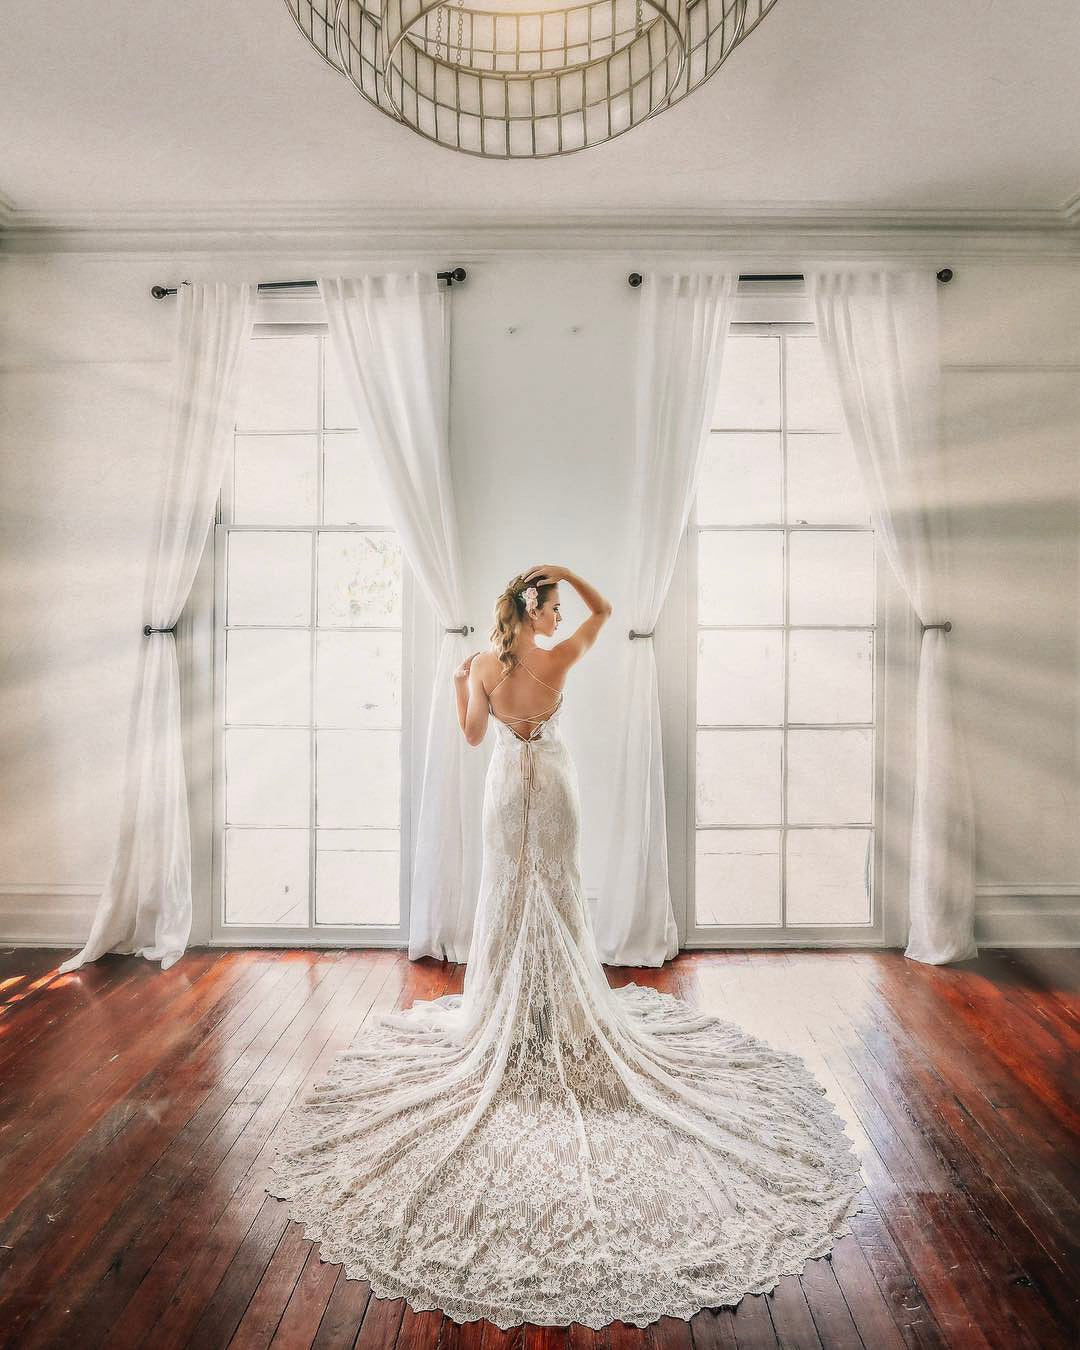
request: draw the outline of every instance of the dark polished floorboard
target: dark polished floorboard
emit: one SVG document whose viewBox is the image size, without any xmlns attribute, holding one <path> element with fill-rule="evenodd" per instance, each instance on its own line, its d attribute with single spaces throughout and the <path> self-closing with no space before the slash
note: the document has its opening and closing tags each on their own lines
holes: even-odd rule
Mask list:
<svg viewBox="0 0 1080 1350">
<path fill-rule="evenodd" d="M 889 951 L 737 951 L 686 954 L 659 970 L 610 969 L 611 983 L 639 982 L 673 993 L 807 1058 L 856 1141 L 874 1208 L 856 1219 L 857 1232 L 770 1292 L 684 1321 L 668 1318 L 642 1330 L 618 1322 L 603 1330 L 465 1324 L 370 1296 L 365 1282 L 344 1279 L 263 1187 L 275 1130 L 290 1102 L 321 1074 L 371 1013 L 462 989 L 463 967 L 384 950 L 193 950 L 167 973 L 136 957 L 109 957 L 72 975 L 57 975 L 57 951 L 0 948 L 0 1345 L 7 1347 L 297 1347 L 421 1350 L 706 1350 L 975 1347 L 983 1350 L 1074 1346 L 1080 1319 L 1077 1063 L 1080 1044 L 1076 951 L 989 949 L 961 966 L 931 968 Z"/>
</svg>

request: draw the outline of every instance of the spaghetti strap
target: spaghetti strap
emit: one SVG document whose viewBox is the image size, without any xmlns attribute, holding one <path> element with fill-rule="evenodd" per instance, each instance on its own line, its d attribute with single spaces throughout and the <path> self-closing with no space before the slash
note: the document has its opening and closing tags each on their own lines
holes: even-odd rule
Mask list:
<svg viewBox="0 0 1080 1350">
<path fill-rule="evenodd" d="M 493 693 L 509 675 L 512 671 L 507 671 L 500 679 L 492 689 L 490 692 Z M 490 700 L 490 693 L 489 698 Z"/>
<path fill-rule="evenodd" d="M 562 691 L 557 689 L 541 679 L 527 666 L 523 660 L 515 658 L 516 665 L 520 666 L 528 672 L 533 678 L 546 687 L 557 693 L 562 693 Z M 488 695 L 490 702 L 490 696 L 513 671 L 513 666 L 511 670 L 507 671 L 492 688 Z"/>
<path fill-rule="evenodd" d="M 526 742 L 534 739 L 540 728 L 561 706 L 563 699 L 563 691 L 555 688 L 541 679 L 520 659 L 515 658 L 516 665 L 520 665 L 537 681 L 557 694 L 556 703 L 544 713 L 531 716 L 522 716 L 508 719 L 499 715 L 491 705 L 491 695 L 512 672 L 513 668 L 505 673 L 488 694 L 487 699 L 490 714 L 509 728 L 518 739 Z M 537 724 L 532 726 L 529 737 L 524 737 L 514 730 L 513 724 L 523 722 Z"/>
<path fill-rule="evenodd" d="M 554 692 L 561 694 L 562 691 L 557 689 L 541 679 L 532 672 L 532 670 L 522 661 L 517 662 L 537 681 Z"/>
</svg>

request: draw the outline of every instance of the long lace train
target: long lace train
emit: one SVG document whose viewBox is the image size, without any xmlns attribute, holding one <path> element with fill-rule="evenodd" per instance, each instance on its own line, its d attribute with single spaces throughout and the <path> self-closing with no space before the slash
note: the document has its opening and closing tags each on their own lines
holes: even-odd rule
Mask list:
<svg viewBox="0 0 1080 1350">
<path fill-rule="evenodd" d="M 459 1323 L 484 1317 L 503 1329 L 525 1322 L 600 1328 L 617 1319 L 643 1327 L 665 1314 L 682 1318 L 768 1289 L 830 1249 L 861 1207 L 862 1175 L 842 1122 L 803 1060 L 673 996 L 637 984 L 611 989 L 599 960 L 579 878 L 579 784 L 555 714 L 528 743 L 498 722 L 484 799 L 484 867 L 464 990 L 378 1017 L 283 1124 L 270 1193 L 286 1200 L 325 1261 L 344 1264 L 346 1276 L 367 1279 L 376 1297 L 405 1298 L 415 1310 L 440 1309 Z"/>
</svg>

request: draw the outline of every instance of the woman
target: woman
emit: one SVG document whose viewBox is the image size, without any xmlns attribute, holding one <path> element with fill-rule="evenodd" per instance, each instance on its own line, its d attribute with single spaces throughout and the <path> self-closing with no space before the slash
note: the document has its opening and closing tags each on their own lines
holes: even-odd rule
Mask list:
<svg viewBox="0 0 1080 1350">
<path fill-rule="evenodd" d="M 270 1193 L 286 1199 L 327 1262 L 344 1262 L 346 1277 L 365 1277 L 376 1297 L 404 1297 L 415 1310 L 440 1309 L 458 1322 L 485 1318 L 503 1329 L 525 1322 L 600 1328 L 617 1319 L 643 1327 L 665 1314 L 688 1319 L 701 1308 L 736 1303 L 828 1251 L 857 1208 L 863 1178 L 842 1124 L 802 1060 L 650 987 L 609 988 L 597 951 L 579 875 L 579 781 L 559 724 L 566 673 L 589 650 L 613 609 L 597 590 L 564 567 L 547 565 L 514 578 L 496 603 L 491 651 L 470 656 L 454 675 L 460 726 L 470 745 L 479 745 L 493 719 L 496 739 L 484 787 L 482 877 L 463 991 L 381 1016 L 288 1121 Z M 561 624 L 559 582 L 572 584 L 592 613 L 571 636 L 545 649 L 537 645 Z"/>
</svg>

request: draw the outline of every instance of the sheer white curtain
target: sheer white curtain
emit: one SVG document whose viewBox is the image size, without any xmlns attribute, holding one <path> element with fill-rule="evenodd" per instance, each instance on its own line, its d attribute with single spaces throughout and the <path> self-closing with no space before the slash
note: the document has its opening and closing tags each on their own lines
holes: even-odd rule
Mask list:
<svg viewBox="0 0 1080 1350">
<path fill-rule="evenodd" d="M 669 891 L 664 779 L 656 660 L 651 636 L 629 640 L 629 631 L 652 634 L 671 581 L 680 542 L 696 492 L 719 382 L 722 354 L 738 282 L 737 271 L 715 272 L 656 272 L 643 274 L 637 334 L 634 452 L 626 566 L 629 602 L 622 611 L 615 687 L 627 690 L 621 709 L 625 727 L 611 783 L 611 816 L 602 883 L 595 916 L 597 946 L 607 963 L 658 966 L 678 952 L 678 935 Z"/>
<path fill-rule="evenodd" d="M 939 356 L 936 281 L 931 268 L 916 271 L 881 269 L 868 271 L 818 270 L 807 274 L 820 338 L 837 383 L 878 540 L 922 625 L 917 688 L 915 774 L 909 881 L 909 933 L 905 956 L 934 965 L 977 956 L 974 934 L 974 851 L 970 776 L 951 689 L 947 634 L 940 626 L 947 618 L 950 548 L 940 439 Z"/>
<path fill-rule="evenodd" d="M 59 967 L 67 972 L 110 951 L 137 953 L 168 968 L 185 952 L 192 916 L 190 826 L 181 732 L 181 702 L 174 630 L 192 586 L 212 520 L 234 429 L 240 356 L 251 329 L 256 287 L 247 283 L 184 284 L 179 287 L 173 394 L 170 411 L 169 448 L 152 565 L 147 574 L 149 627 L 129 730 L 119 832 L 106 882 L 85 947 Z"/>
<path fill-rule="evenodd" d="M 410 960 L 425 955 L 463 962 L 468 954 L 475 899 L 466 881 L 469 874 L 466 840 L 475 811 L 471 793 L 465 791 L 467 745 L 458 727 L 452 673 L 470 649 L 467 635 L 444 630 L 464 627 L 463 584 L 449 450 L 450 323 L 448 303 L 433 272 L 416 272 L 317 280 L 326 308 L 330 337 L 408 562 L 432 603 L 442 632 L 432 696 L 411 890 Z"/>
</svg>

